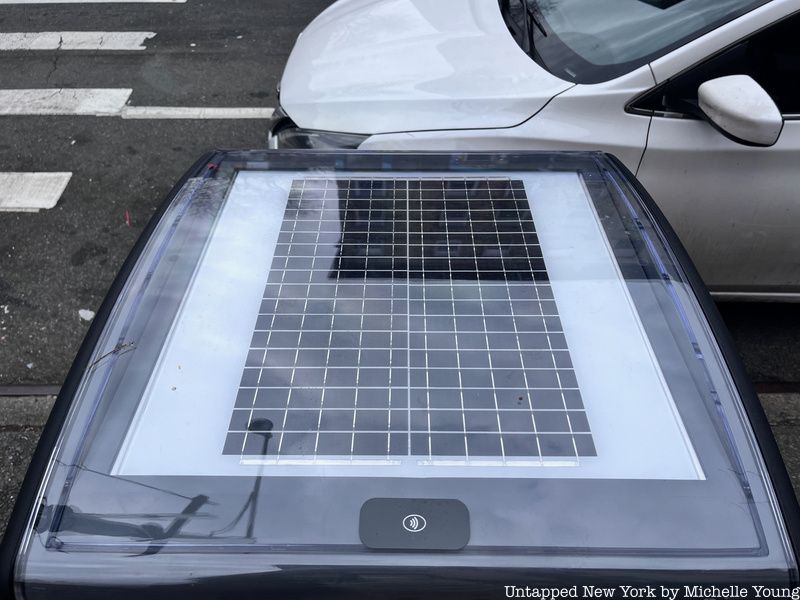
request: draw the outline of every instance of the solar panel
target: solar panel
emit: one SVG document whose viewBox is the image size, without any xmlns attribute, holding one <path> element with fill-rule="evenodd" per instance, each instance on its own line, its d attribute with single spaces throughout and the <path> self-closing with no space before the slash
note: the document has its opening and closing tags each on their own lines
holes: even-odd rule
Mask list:
<svg viewBox="0 0 800 600">
<path fill-rule="evenodd" d="M 304 460 L 349 460 L 358 456 L 489 463 L 594 456 L 596 452 L 522 180 L 445 178 L 357 179 L 312 178 L 293 181 L 223 450 L 226 455 L 289 457 Z"/>
</svg>

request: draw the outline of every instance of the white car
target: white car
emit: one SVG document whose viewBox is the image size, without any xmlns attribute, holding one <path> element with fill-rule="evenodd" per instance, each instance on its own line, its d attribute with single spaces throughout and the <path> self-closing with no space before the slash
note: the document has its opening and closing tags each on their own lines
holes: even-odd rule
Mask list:
<svg viewBox="0 0 800 600">
<path fill-rule="evenodd" d="M 800 22 L 800 0 L 527 0 L 428 0 L 340 0 L 319 15 L 298 38 L 279 87 L 281 105 L 271 126 L 270 142 L 273 147 L 356 148 L 371 150 L 500 150 L 526 149 L 603 150 L 616 155 L 635 173 L 669 218 L 713 292 L 727 298 L 800 299 Z"/>
</svg>

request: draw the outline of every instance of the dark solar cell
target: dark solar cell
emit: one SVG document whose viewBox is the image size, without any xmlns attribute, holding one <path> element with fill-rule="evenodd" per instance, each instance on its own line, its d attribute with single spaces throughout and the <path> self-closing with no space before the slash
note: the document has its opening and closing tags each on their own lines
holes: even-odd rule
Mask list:
<svg viewBox="0 0 800 600">
<path fill-rule="evenodd" d="M 224 446 L 223 454 L 302 458 L 399 457 L 500 460 L 592 456 L 596 454 L 522 181 L 501 180 L 425 179 L 420 180 L 310 179 L 294 181 Z"/>
</svg>

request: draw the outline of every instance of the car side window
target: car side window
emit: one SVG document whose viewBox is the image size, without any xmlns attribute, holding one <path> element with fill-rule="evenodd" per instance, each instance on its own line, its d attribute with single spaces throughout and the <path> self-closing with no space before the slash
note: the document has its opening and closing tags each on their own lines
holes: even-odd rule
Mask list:
<svg viewBox="0 0 800 600">
<path fill-rule="evenodd" d="M 800 115 L 800 85 L 796 85 L 800 78 L 800 43 L 796 40 L 800 34 L 800 12 L 754 35 L 682 74 L 668 81 L 637 101 L 632 108 L 653 113 L 677 113 L 690 117 L 698 117 L 697 90 L 702 83 L 708 80 L 729 75 L 744 74 L 751 76 L 768 92 L 784 115 Z"/>
</svg>

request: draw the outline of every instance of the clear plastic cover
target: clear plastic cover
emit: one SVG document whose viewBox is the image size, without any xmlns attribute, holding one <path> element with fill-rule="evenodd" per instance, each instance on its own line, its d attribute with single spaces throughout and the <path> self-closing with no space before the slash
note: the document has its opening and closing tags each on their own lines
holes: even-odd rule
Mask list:
<svg viewBox="0 0 800 600">
<path fill-rule="evenodd" d="M 161 215 L 120 291 L 87 364 L 76 366 L 79 384 L 40 491 L 17 562 L 18 589 L 31 599 L 56 589 L 83 597 L 87 585 L 99 590 L 199 583 L 193 593 L 212 592 L 217 576 L 257 574 L 259 586 L 295 584 L 290 565 L 324 588 L 326 569 L 401 571 L 410 579 L 421 569 L 560 569 L 578 572 L 719 573 L 727 578 L 791 580 L 795 562 L 769 479 L 737 390 L 693 290 L 639 195 L 601 154 L 485 155 L 254 152 L 223 154 L 188 180 Z M 396 503 L 369 511 L 373 498 Z"/>
</svg>

